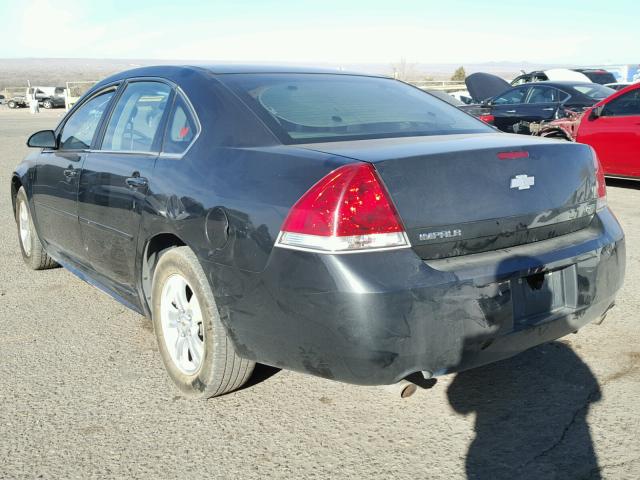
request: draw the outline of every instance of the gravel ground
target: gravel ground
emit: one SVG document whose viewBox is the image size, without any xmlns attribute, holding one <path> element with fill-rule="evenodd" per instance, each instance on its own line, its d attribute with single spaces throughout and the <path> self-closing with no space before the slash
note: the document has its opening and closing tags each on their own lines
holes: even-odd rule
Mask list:
<svg viewBox="0 0 640 480">
<path fill-rule="evenodd" d="M 5 478 L 218 478 L 406 478 L 459 479 L 463 478 L 640 479 L 640 339 L 638 286 L 640 282 L 640 188 L 631 183 L 609 184 L 609 202 L 627 231 L 627 280 L 616 307 L 601 326 L 591 325 L 576 334 L 488 367 L 440 378 L 436 385 L 405 400 L 396 399 L 380 388 L 358 387 L 288 372 L 261 368 L 251 387 L 210 401 L 187 401 L 180 399 L 165 375 L 148 320 L 130 311 L 62 269 L 34 273 L 23 266 L 10 205 L 9 182 L 11 171 L 28 150 L 24 145 L 28 133 L 56 125 L 62 111 L 46 111 L 33 118 L 27 111 L 0 110 L 0 225 L 0 303 L 0 477 Z"/>
</svg>

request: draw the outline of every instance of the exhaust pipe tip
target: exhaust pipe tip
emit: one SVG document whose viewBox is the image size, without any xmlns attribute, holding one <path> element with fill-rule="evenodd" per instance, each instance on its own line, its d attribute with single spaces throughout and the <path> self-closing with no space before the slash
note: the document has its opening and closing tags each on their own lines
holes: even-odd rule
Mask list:
<svg viewBox="0 0 640 480">
<path fill-rule="evenodd" d="M 415 394 L 419 387 L 422 389 L 430 389 L 437 383 L 437 379 L 433 377 L 433 373 L 425 369 L 424 371 L 416 372 L 408 376 L 404 379 L 394 384 L 382 386 L 386 391 L 397 397 L 403 398 L 407 398 Z"/>
<path fill-rule="evenodd" d="M 407 398 L 411 396 L 416 393 L 417 389 L 417 385 L 413 383 L 406 380 L 403 380 L 397 383 L 389 385 L 385 385 L 383 388 L 388 392 L 397 397 L 403 398 Z"/>
</svg>

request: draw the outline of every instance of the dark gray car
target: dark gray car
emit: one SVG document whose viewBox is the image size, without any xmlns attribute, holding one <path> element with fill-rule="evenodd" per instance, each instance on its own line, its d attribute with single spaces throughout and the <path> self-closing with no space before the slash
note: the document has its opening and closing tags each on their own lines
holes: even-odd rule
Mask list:
<svg viewBox="0 0 640 480">
<path fill-rule="evenodd" d="M 428 378 L 492 362 L 577 330 L 608 312 L 622 283 L 626 264 L 623 231 L 607 206 L 604 179 L 597 159 L 589 146 L 500 133 L 450 105 L 406 84 L 385 78 L 328 71 L 257 66 L 183 67 L 147 67 L 117 74 L 92 87 L 53 131 L 38 132 L 28 140 L 34 151 L 12 173 L 11 190 L 24 261 L 34 270 L 62 265 L 132 309 L 152 318 L 162 358 L 171 378 L 186 396 L 211 397 L 236 389 L 247 380 L 256 361 L 355 384 L 391 384 L 417 372 Z"/>
</svg>

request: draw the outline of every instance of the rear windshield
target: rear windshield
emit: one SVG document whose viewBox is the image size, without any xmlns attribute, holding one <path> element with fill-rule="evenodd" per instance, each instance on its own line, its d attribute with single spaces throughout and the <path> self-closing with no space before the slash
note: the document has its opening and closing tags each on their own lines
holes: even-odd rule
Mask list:
<svg viewBox="0 0 640 480">
<path fill-rule="evenodd" d="M 574 89 L 583 94 L 593 99 L 598 100 L 604 99 L 615 92 L 614 90 L 608 87 L 594 83 L 592 84 L 574 85 Z"/>
<path fill-rule="evenodd" d="M 588 77 L 592 82 L 604 85 L 608 83 L 615 83 L 616 79 L 610 72 L 604 71 L 581 71 L 584 75 Z"/>
<path fill-rule="evenodd" d="M 491 128 L 447 103 L 411 86 L 390 79 L 351 75 L 313 74 L 226 74 L 219 78 L 239 95 L 284 143 L 300 143 L 390 137 L 492 132 Z"/>
</svg>

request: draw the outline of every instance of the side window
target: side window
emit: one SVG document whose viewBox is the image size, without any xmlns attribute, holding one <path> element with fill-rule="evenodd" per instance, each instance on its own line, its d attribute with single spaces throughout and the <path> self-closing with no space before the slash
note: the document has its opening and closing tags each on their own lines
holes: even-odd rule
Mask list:
<svg viewBox="0 0 640 480">
<path fill-rule="evenodd" d="M 609 102 L 604 108 L 602 114 L 606 116 L 631 116 L 640 115 L 640 89 L 636 89 L 621 96 Z"/>
<path fill-rule="evenodd" d="M 109 121 L 101 149 L 112 151 L 139 151 L 148 152 L 153 150 L 172 89 L 168 85 L 158 82 L 133 82 L 128 85 L 116 105 Z"/>
<path fill-rule="evenodd" d="M 74 150 L 89 149 L 98 125 L 102 116 L 107 109 L 110 101 L 113 97 L 115 90 L 110 91 L 100 94 L 83 103 L 71 116 L 64 125 L 60 134 L 60 149 L 67 150 Z"/>
<path fill-rule="evenodd" d="M 197 133 L 197 127 L 190 111 L 181 95 L 178 95 L 172 112 L 169 117 L 163 148 L 163 152 L 178 154 L 183 153 L 188 147 Z"/>
<path fill-rule="evenodd" d="M 520 85 L 528 82 L 528 76 L 526 75 L 522 75 L 517 77 L 510 83 L 514 86 Z"/>
<path fill-rule="evenodd" d="M 494 99 L 493 104 L 497 105 L 508 104 L 516 104 L 523 103 L 525 94 L 529 88 L 516 88 L 505 93 Z"/>
<path fill-rule="evenodd" d="M 558 102 L 558 97 L 557 92 L 558 92 L 555 88 L 536 86 L 537 87 L 532 87 L 528 96 L 526 103 L 530 104 L 553 103 Z"/>
</svg>

